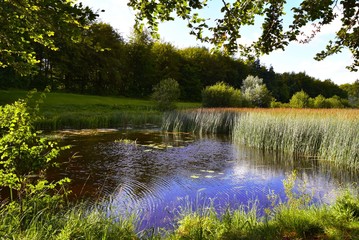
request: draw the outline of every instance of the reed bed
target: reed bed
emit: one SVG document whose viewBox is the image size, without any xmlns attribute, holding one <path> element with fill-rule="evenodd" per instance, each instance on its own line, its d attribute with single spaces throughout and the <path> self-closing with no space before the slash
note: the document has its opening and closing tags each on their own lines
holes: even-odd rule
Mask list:
<svg viewBox="0 0 359 240">
<path fill-rule="evenodd" d="M 170 112 L 165 114 L 162 125 L 162 129 L 166 131 L 183 132 L 192 132 L 200 134 L 210 134 L 225 133 L 229 133 L 233 127 L 233 125 L 236 113 L 230 109 L 226 110 L 219 111 L 212 109 L 197 109 L 193 110 L 187 110 Z"/>
<path fill-rule="evenodd" d="M 227 133 L 231 135 L 234 142 L 266 151 L 273 151 L 292 154 L 294 158 L 300 158 L 304 157 L 319 160 L 337 165 L 345 165 L 354 170 L 359 170 L 359 110 L 348 109 L 344 110 L 340 109 L 228 109 L 199 109 L 197 110 L 181 111 L 168 114 L 164 119 L 163 128 L 168 131 L 190 131 L 200 133 Z"/>
</svg>

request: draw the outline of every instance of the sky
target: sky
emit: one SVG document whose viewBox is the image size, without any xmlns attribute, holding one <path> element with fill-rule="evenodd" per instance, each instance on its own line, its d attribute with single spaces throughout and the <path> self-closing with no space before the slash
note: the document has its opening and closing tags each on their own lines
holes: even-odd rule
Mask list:
<svg viewBox="0 0 359 240">
<path fill-rule="evenodd" d="M 359 72 L 350 72 L 346 67 L 352 63 L 352 57 L 349 50 L 345 49 L 341 53 L 328 57 L 324 60 L 319 62 L 313 59 L 316 53 L 324 49 L 329 39 L 333 38 L 336 29 L 338 29 L 340 22 L 336 21 L 330 25 L 322 28 L 319 34 L 308 44 L 301 44 L 293 41 L 284 51 L 277 50 L 267 55 L 260 57 L 261 63 L 268 67 L 273 66 L 275 72 L 281 73 L 286 72 L 304 72 L 310 76 L 314 77 L 323 81 L 329 79 L 337 84 L 352 83 L 359 78 Z M 78 0 L 95 11 L 100 10 L 104 10 L 104 12 L 99 12 L 100 15 L 99 20 L 109 24 L 120 33 L 123 37 L 128 38 L 131 34 L 134 23 L 134 10 L 126 5 L 129 0 Z M 168 42 L 179 48 L 183 48 L 193 46 L 202 46 L 204 45 L 193 36 L 189 34 L 189 30 L 184 21 L 177 19 L 172 22 L 161 23 L 159 27 L 160 36 L 162 41 Z M 248 43 L 259 37 L 261 31 L 259 23 L 253 27 L 243 29 L 241 42 Z M 203 12 L 204 16 L 214 19 L 218 16 L 218 8 L 221 1 L 217 0 L 210 0 L 209 5 Z M 289 9 L 297 4 L 299 5 L 300 0 L 292 0 Z M 290 21 L 291 14 L 287 14 L 283 22 Z M 308 26 L 304 31 L 310 33 L 312 27 Z M 208 44 L 204 46 L 210 47 Z"/>
</svg>

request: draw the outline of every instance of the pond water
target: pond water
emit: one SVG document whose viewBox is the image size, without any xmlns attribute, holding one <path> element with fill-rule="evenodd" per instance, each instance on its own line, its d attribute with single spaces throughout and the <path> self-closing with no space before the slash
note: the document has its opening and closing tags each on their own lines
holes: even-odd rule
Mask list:
<svg viewBox="0 0 359 240">
<path fill-rule="evenodd" d="M 154 130 L 119 130 L 99 132 L 60 132 L 63 144 L 70 144 L 74 146 L 65 154 L 61 168 L 50 172 L 51 178 L 68 177 L 72 179 L 71 188 L 74 198 L 85 198 L 91 201 L 96 201 L 110 195 L 106 203 L 118 212 L 136 211 L 141 219 L 140 229 L 155 227 L 169 227 L 180 211 L 186 208 L 196 209 L 205 206 L 213 205 L 219 213 L 229 207 L 235 208 L 242 204 L 250 205 L 256 202 L 260 209 L 271 206 L 267 197 L 273 190 L 283 201 L 285 198 L 282 180 L 296 168 L 298 179 L 306 182 L 307 193 L 313 193 L 314 201 L 327 202 L 334 198 L 337 189 L 342 185 L 355 181 L 354 176 L 345 171 L 335 171 L 327 167 L 320 166 L 316 160 L 294 161 L 290 158 L 262 152 L 234 144 L 227 136 L 213 136 L 201 137 L 188 133 L 165 133 Z M 73 155 L 77 157 L 69 159 Z"/>
</svg>

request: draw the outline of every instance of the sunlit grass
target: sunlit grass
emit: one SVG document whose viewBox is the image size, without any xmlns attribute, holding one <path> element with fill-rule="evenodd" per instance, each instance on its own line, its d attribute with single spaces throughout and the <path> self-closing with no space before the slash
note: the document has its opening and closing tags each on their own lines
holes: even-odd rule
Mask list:
<svg viewBox="0 0 359 240">
<path fill-rule="evenodd" d="M 155 107 L 155 103 L 149 100 L 120 97 L 110 97 L 64 93 L 52 93 L 47 94 L 44 102 L 41 106 L 40 111 L 45 117 L 37 123 L 37 128 L 45 130 L 52 130 L 68 128 L 74 129 L 93 128 L 114 128 L 132 126 L 143 126 L 147 124 L 160 126 L 162 122 L 162 117 L 163 113 L 158 111 Z M 20 90 L 0 90 L 0 104 L 10 103 L 20 98 L 26 97 L 27 92 Z M 191 108 L 198 107 L 201 103 L 178 102 L 176 104 L 179 109 Z"/>
<path fill-rule="evenodd" d="M 293 158 L 309 158 L 314 159 L 331 164 L 348 166 L 353 169 L 359 169 L 359 110 L 347 109 L 232 109 L 202 109 L 172 112 L 166 115 L 163 122 L 163 129 L 167 131 L 190 131 L 202 134 L 207 133 L 218 133 L 222 132 L 231 134 L 232 138 L 234 142 L 267 151 L 275 151 L 281 153 L 292 154 Z"/>
<path fill-rule="evenodd" d="M 124 216 L 112 215 L 106 212 L 100 206 L 93 206 L 90 208 L 83 204 L 79 204 L 69 209 L 45 208 L 34 214 L 26 224 L 19 225 L 23 216 L 16 211 L 16 208 L 4 207 L 0 208 L 0 239 L 39 240 L 47 240 L 86 239 L 137 239 L 137 235 L 135 230 L 138 219 L 133 215 Z"/>
<path fill-rule="evenodd" d="M 359 234 L 359 204 L 358 189 L 352 188 L 344 190 L 331 204 L 313 204 L 306 193 L 295 187 L 303 184 L 297 180 L 295 171 L 283 181 L 286 194 L 286 200 L 280 201 L 278 196 L 271 206 L 265 209 L 264 213 L 259 213 L 256 201 L 240 206 L 236 209 L 224 208 L 220 213 L 213 207 L 211 198 L 194 207 L 192 202 L 187 202 L 172 223 L 174 229 L 143 229 L 139 231 L 137 227 L 141 225 L 141 219 L 133 214 L 123 215 L 98 202 L 92 205 L 80 203 L 67 207 L 61 204 L 56 204 L 31 212 L 28 217 L 27 212 L 20 214 L 18 207 L 9 205 L 0 207 L 0 239 L 28 239 L 35 240 L 46 239 L 50 240 L 83 239 L 166 239 L 189 239 L 193 240 L 208 239 L 301 239 L 356 239 Z M 27 221 L 21 221 L 25 217 Z"/>
<path fill-rule="evenodd" d="M 256 204 L 246 206 L 242 206 L 235 210 L 227 209 L 223 214 L 218 214 L 213 207 L 206 208 L 202 208 L 198 211 L 184 211 L 184 213 L 178 222 L 178 226 L 173 232 L 168 235 L 168 239 L 254 239 L 357 239 L 359 231 L 359 196 L 345 192 L 335 201 L 330 205 L 322 205 L 310 204 L 310 200 L 305 193 L 294 189 L 294 186 L 298 184 L 295 173 L 291 173 L 285 181 L 284 185 L 287 195 L 287 201 L 280 201 L 265 210 L 264 216 L 259 215 Z"/>
</svg>

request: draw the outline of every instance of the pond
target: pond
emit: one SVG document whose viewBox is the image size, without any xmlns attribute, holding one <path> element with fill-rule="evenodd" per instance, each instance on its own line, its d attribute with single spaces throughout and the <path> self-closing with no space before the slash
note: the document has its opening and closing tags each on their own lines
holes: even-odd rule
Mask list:
<svg viewBox="0 0 359 240">
<path fill-rule="evenodd" d="M 312 195 L 315 202 L 328 202 L 333 199 L 338 188 L 343 185 L 353 182 L 356 175 L 345 171 L 335 171 L 329 167 L 322 166 L 315 160 L 294 160 L 288 157 L 265 153 L 234 144 L 227 136 L 209 136 L 201 137 L 188 133 L 166 133 L 153 129 L 147 130 L 81 131 L 58 132 L 62 137 L 62 143 L 73 145 L 71 149 L 63 155 L 61 167 L 50 172 L 51 178 L 69 177 L 72 181 L 71 186 L 73 199 L 86 199 L 94 202 L 107 197 L 106 204 L 117 212 L 136 212 L 141 220 L 140 229 L 155 227 L 170 227 L 173 221 L 183 209 L 196 209 L 213 205 L 218 212 L 224 212 L 228 207 L 235 208 L 243 204 L 247 206 L 255 204 L 261 209 L 269 207 L 271 203 L 268 199 L 268 194 L 275 192 L 284 202 L 285 198 L 282 180 L 295 169 L 298 174 L 298 179 L 306 182 L 306 191 Z"/>
</svg>

